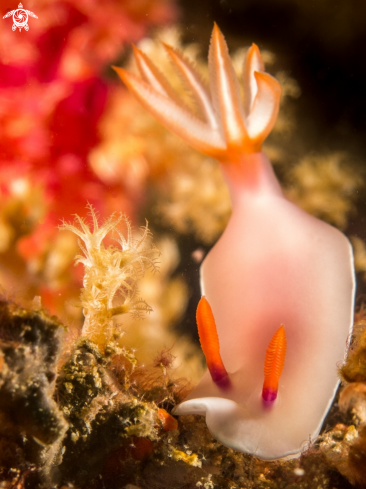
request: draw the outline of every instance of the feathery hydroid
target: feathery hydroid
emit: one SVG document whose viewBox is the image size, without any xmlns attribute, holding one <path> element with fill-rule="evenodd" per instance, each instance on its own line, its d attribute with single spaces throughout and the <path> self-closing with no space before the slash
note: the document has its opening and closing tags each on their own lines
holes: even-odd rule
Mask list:
<svg viewBox="0 0 366 489">
<path fill-rule="evenodd" d="M 84 219 L 75 214 L 76 225 L 69 224 L 64 222 L 60 229 L 73 231 L 80 239 L 79 245 L 85 256 L 77 255 L 75 264 L 82 263 L 84 267 L 83 287 L 80 297 L 80 302 L 85 318 L 81 336 L 87 337 L 103 349 L 112 338 L 114 331 L 113 317 L 122 314 L 130 312 L 137 316 L 144 312 L 151 312 L 151 307 L 137 295 L 137 284 L 139 279 L 143 277 L 146 269 L 151 267 L 157 269 L 156 260 L 159 252 L 153 244 L 148 242 L 150 235 L 147 222 L 142 235 L 138 240 L 133 239 L 131 225 L 127 217 L 121 213 L 118 217 L 113 213 L 100 227 L 94 208 L 88 204 L 93 223 L 93 231 L 87 224 Z M 118 247 L 111 245 L 106 247 L 103 241 L 111 232 L 116 234 L 109 237 L 118 243 Z M 127 237 L 125 238 L 118 226 L 123 220 L 127 228 Z"/>
</svg>

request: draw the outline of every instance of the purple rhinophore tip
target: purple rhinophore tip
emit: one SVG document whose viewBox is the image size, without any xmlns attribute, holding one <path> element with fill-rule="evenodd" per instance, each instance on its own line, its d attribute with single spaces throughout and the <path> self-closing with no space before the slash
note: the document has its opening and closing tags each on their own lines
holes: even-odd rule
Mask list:
<svg viewBox="0 0 366 489">
<path fill-rule="evenodd" d="M 211 376 L 211 377 L 215 384 L 222 389 L 226 389 L 230 387 L 231 386 L 231 382 L 229 376 L 225 370 L 210 367 L 212 368 L 209 369 Z"/>
<path fill-rule="evenodd" d="M 216 385 L 217 385 L 222 389 L 224 390 L 230 388 L 231 386 L 231 382 L 229 376 L 230 375 L 226 375 L 218 380 L 215 380 Z"/>
<path fill-rule="evenodd" d="M 265 403 L 270 403 L 274 402 L 277 397 L 277 390 L 267 389 L 263 389 L 262 393 L 262 397 Z"/>
</svg>

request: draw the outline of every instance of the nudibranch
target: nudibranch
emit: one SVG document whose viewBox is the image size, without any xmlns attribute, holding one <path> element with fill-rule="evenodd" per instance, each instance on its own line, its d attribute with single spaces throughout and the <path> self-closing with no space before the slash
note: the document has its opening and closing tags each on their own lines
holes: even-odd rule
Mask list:
<svg viewBox="0 0 366 489">
<path fill-rule="evenodd" d="M 226 381 L 213 378 L 208 370 L 198 385 L 175 410 L 176 415 L 195 414 L 205 415 L 208 427 L 213 435 L 225 445 L 267 460 L 299 456 L 306 445 L 317 437 L 338 385 L 337 367 L 343 361 L 352 324 L 355 283 L 352 250 L 346 237 L 336 229 L 306 213 L 285 198 L 268 159 L 261 151 L 261 145 L 273 127 L 278 113 L 281 90 L 277 81 L 265 72 L 259 49 L 255 44 L 248 51 L 244 67 L 243 87 L 245 100 L 242 105 L 239 87 L 223 35 L 215 24 L 209 52 L 210 85 L 208 90 L 188 59 L 167 45 L 168 54 L 197 101 L 201 116 L 194 116 L 181 102 L 167 81 L 145 54 L 135 48 L 134 55 L 141 77 L 116 68 L 118 74 L 143 105 L 164 125 L 198 150 L 219 160 L 232 199 L 232 214 L 225 231 L 206 257 L 201 266 L 201 290 L 212 310 L 210 316 L 203 310 L 203 324 L 214 324 L 217 332 L 209 337 L 217 351 L 209 354 L 206 361 L 220 363 L 221 374 Z M 278 352 L 265 355 L 272 347 Z"/>
</svg>

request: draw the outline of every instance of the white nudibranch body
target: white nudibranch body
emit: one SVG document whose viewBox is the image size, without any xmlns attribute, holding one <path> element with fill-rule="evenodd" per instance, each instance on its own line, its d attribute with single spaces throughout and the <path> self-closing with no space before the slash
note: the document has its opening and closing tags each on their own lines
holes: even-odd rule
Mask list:
<svg viewBox="0 0 366 489">
<path fill-rule="evenodd" d="M 316 438 L 333 399 L 339 382 L 337 367 L 343 361 L 352 324 L 354 293 L 355 289 L 352 250 L 347 238 L 336 229 L 304 212 L 285 198 L 268 159 L 260 150 L 276 119 L 279 107 L 280 89 L 278 82 L 265 72 L 258 48 L 254 45 L 249 49 L 244 69 L 245 105 L 241 104 L 238 85 L 223 36 L 215 24 L 212 36 L 209 58 L 210 76 L 210 91 L 185 57 L 167 46 L 168 53 L 191 89 L 201 110 L 202 120 L 194 116 L 177 100 L 168 83 L 145 55 L 136 49 L 135 55 L 141 78 L 116 68 L 125 83 L 147 109 L 165 125 L 197 149 L 218 159 L 231 194 L 233 212 L 226 229 L 201 266 L 201 291 L 211 306 L 216 325 L 221 358 L 230 379 L 225 388 L 213 380 L 208 370 L 198 385 L 175 411 L 176 415 L 193 414 L 205 415 L 208 427 L 214 436 L 225 445 L 267 460 L 299 456 L 306 445 Z M 283 325 L 286 330 L 286 356 L 278 383 L 277 397 L 267 405 L 263 400 L 266 351 L 274 334 Z"/>
</svg>

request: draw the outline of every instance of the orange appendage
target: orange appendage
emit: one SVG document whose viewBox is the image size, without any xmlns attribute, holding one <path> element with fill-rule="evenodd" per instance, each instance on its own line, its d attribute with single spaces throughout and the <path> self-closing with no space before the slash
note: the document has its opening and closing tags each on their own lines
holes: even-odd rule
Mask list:
<svg viewBox="0 0 366 489">
<path fill-rule="evenodd" d="M 228 374 L 221 359 L 219 341 L 214 317 L 210 306 L 204 295 L 197 306 L 196 318 L 201 346 L 206 358 L 207 366 L 214 382 L 221 387 L 228 387 L 230 384 Z"/>
<path fill-rule="evenodd" d="M 178 421 L 165 410 L 166 409 L 159 408 L 158 411 L 158 416 L 162 424 L 162 429 L 165 431 L 172 431 L 177 429 L 178 427 Z"/>
<path fill-rule="evenodd" d="M 284 365 L 287 343 L 284 325 L 281 325 L 279 329 L 275 333 L 272 338 L 267 349 L 266 354 L 264 368 L 264 374 L 265 378 L 263 384 L 262 397 L 265 402 L 272 402 L 277 398 L 278 384 Z"/>
</svg>

